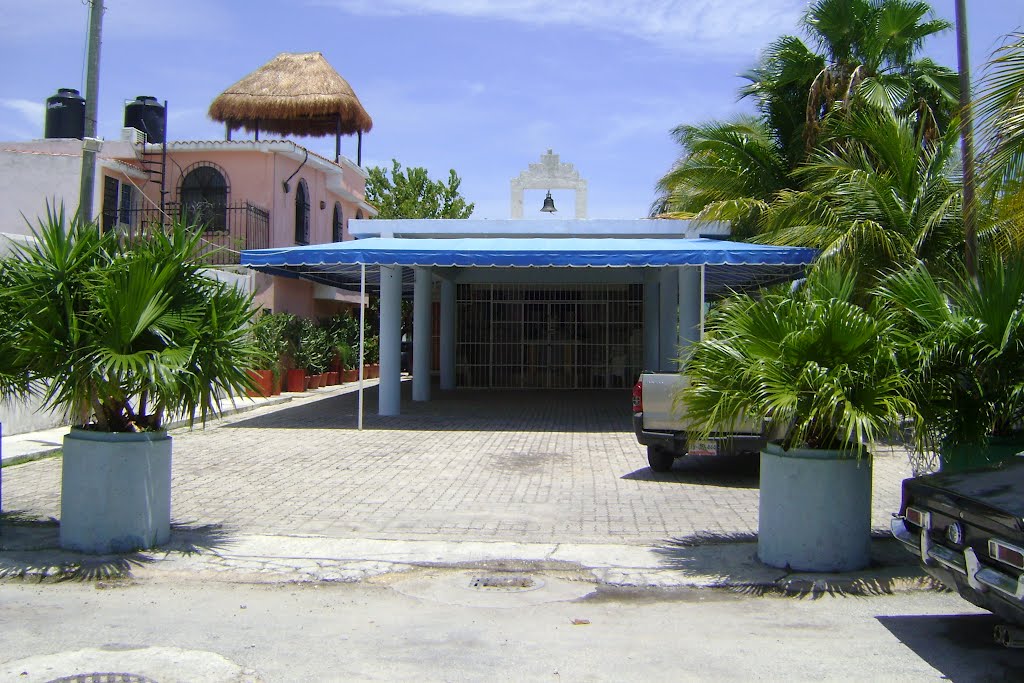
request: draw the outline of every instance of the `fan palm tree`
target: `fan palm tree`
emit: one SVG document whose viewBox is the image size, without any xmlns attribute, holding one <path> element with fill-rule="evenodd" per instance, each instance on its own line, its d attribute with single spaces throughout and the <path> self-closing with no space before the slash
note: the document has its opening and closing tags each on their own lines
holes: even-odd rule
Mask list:
<svg viewBox="0 0 1024 683">
<path fill-rule="evenodd" d="M 851 269 L 827 266 L 816 270 L 798 292 L 776 291 L 757 297 L 742 295 L 727 299 L 707 316 L 705 338 L 696 344 L 684 367 L 691 382 L 681 397 L 689 419 L 706 432 L 746 417 L 771 421 L 774 430 L 783 431 L 782 447 L 859 451 L 885 434 L 905 415 L 914 415 L 914 405 L 907 399 L 909 379 L 899 365 L 891 332 L 896 318 L 881 309 L 866 307 L 856 302 L 855 277 Z"/>
<path fill-rule="evenodd" d="M 993 212 L 997 219 L 994 243 L 1001 249 L 1019 250 L 1024 244 L 1024 33 L 1010 34 L 1004 45 L 997 49 L 984 72 L 977 107 L 978 118 L 982 123 L 980 131 L 983 144 L 981 156 L 983 185 L 986 197 L 993 207 Z"/>
<path fill-rule="evenodd" d="M 986 463 L 990 437 L 1009 437 L 1016 434 L 1024 417 L 1024 255 L 1018 254 L 1000 258 L 989 258 L 982 261 L 975 279 L 961 270 L 945 277 L 936 276 L 920 263 L 887 276 L 876 290 L 881 302 L 899 316 L 896 334 L 905 353 L 904 365 L 913 376 L 914 400 L 922 419 L 917 421 L 918 448 L 923 452 L 939 451 L 943 469 L 957 469 Z"/>
<path fill-rule="evenodd" d="M 682 125 L 672 130 L 672 135 L 685 151 L 679 161 L 658 183 L 660 197 L 652 208 L 652 215 L 710 221 L 717 220 L 732 222 L 736 235 L 752 235 L 761 215 L 777 192 L 790 186 L 788 165 L 776 139 L 761 120 L 751 117 L 742 117 L 729 122 L 712 122 L 696 126 Z"/>
<path fill-rule="evenodd" d="M 258 363 L 260 354 L 251 341 L 248 326 L 254 314 L 251 298 L 229 285 L 204 277 L 200 260 L 202 232 L 178 223 L 167 232 L 155 230 L 150 238 L 123 244 L 115 233 L 102 234 L 94 223 L 67 217 L 62 208 L 48 211 L 35 232 L 35 244 L 20 247 L 4 264 L 6 283 L 2 314 L 18 323 L 18 334 L 6 351 L 13 366 L 42 394 L 46 405 L 66 412 L 75 425 L 110 432 L 161 430 L 167 414 L 206 417 L 217 410 L 219 396 L 240 395 L 253 384 L 246 371 Z"/>
<path fill-rule="evenodd" d="M 859 107 L 848 115 L 832 118 L 825 139 L 806 165 L 794 173 L 802 189 L 781 192 L 763 217 L 761 238 L 770 243 L 820 248 L 822 262 L 851 260 L 857 264 L 863 280 L 870 283 L 883 272 L 920 258 L 940 270 L 957 261 L 962 243 L 961 188 L 957 181 L 956 131 L 952 128 L 933 142 L 924 141 L 922 131 L 905 118 L 894 117 L 870 107 Z"/>
<path fill-rule="evenodd" d="M 933 18 L 930 4 L 914 0 L 818 0 L 809 6 L 801 24 L 814 48 L 808 47 L 797 37 L 785 36 L 771 44 L 762 57 L 761 64 L 746 76 L 751 82 L 741 93 L 758 99 L 760 109 L 792 135 L 801 131 L 808 150 L 816 144 L 823 120 L 836 109 L 846 110 L 856 101 L 866 102 L 881 109 L 911 119 L 931 137 L 944 131 L 956 110 L 959 90 L 957 72 L 917 55 L 926 39 L 951 27 L 948 21 Z M 803 126 L 793 125 L 802 111 Z"/>
<path fill-rule="evenodd" d="M 955 110 L 958 94 L 956 72 L 915 56 L 926 38 L 950 27 L 947 21 L 931 19 L 928 3 L 905 0 L 819 0 L 811 5 L 802 22 L 813 48 L 796 36 L 783 36 L 769 45 L 758 65 L 744 76 L 751 82 L 740 91 L 741 96 L 755 99 L 760 116 L 675 128 L 673 136 L 683 149 L 680 158 L 658 183 L 658 196 L 650 213 L 669 217 L 730 221 L 737 235 L 748 236 L 757 233 L 757 223 L 776 193 L 800 188 L 804 179 L 786 175 L 801 165 L 821 139 L 825 120 L 841 113 L 870 106 L 914 124 L 922 144 L 940 137 Z M 829 141 L 837 141 L 834 126 Z"/>
</svg>

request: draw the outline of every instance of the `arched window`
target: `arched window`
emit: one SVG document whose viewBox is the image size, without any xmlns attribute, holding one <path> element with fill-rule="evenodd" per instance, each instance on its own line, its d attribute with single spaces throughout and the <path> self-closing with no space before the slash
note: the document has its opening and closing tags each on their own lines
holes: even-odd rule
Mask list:
<svg viewBox="0 0 1024 683">
<path fill-rule="evenodd" d="M 229 187 L 223 170 L 208 162 L 201 162 L 190 167 L 184 175 L 179 192 L 183 219 L 190 224 L 202 226 L 207 231 L 223 232 L 227 230 L 227 210 Z"/>
<path fill-rule="evenodd" d="M 305 181 L 300 179 L 296 189 L 295 202 L 295 242 L 301 244 L 308 244 L 310 240 L 310 204 L 307 186 Z"/>
<path fill-rule="evenodd" d="M 334 206 L 332 226 L 332 242 L 341 242 L 344 238 L 343 213 L 340 203 L 336 202 Z"/>
</svg>

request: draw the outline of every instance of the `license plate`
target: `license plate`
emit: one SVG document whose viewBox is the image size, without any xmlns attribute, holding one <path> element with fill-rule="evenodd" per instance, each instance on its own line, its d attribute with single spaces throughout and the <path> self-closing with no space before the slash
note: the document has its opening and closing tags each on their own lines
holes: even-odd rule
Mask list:
<svg viewBox="0 0 1024 683">
<path fill-rule="evenodd" d="M 694 441 L 688 445 L 688 454 L 692 456 L 718 455 L 717 442 L 710 440 L 706 440 L 704 441 Z"/>
</svg>

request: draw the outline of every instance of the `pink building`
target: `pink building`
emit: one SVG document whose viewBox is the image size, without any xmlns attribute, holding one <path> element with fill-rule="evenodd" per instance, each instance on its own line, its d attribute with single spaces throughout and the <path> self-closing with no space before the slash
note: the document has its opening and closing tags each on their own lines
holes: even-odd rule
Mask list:
<svg viewBox="0 0 1024 683">
<path fill-rule="evenodd" d="M 210 250 L 206 257 L 211 266 L 247 277 L 260 307 L 307 317 L 329 316 L 358 301 L 352 294 L 306 280 L 257 274 L 238 266 L 241 250 L 336 242 L 349 239 L 348 220 L 376 216 L 376 210 L 364 201 L 367 172 L 340 154 L 341 135 L 358 135 L 361 157 L 361 137 L 373 124 L 349 84 L 332 69 L 320 53 L 286 54 L 277 57 L 228 88 L 211 104 L 210 116 L 226 124 L 225 141 L 167 141 L 165 108 L 154 98 L 141 97 L 125 106 L 125 127 L 120 140 L 81 140 L 85 106 L 75 90 L 63 90 L 47 102 L 47 139 L 0 144 L 0 233 L 26 234 L 30 230 L 22 215 L 32 220 L 43 213 L 47 202 L 74 210 L 78 203 L 83 143 L 98 148 L 93 205 L 103 230 L 143 231 L 153 224 L 181 218 L 202 227 Z M 336 137 L 336 158 L 325 157 L 285 138 L 291 135 Z M 247 130 L 253 139 L 231 140 L 233 131 Z"/>
</svg>

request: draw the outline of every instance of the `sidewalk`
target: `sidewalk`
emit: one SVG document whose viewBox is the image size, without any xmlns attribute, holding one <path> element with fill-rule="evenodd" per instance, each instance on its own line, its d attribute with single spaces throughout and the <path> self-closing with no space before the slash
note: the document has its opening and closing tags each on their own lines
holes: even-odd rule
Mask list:
<svg viewBox="0 0 1024 683">
<path fill-rule="evenodd" d="M 14 465 L 39 459 L 59 452 L 62 447 L 63 438 L 69 431 L 70 427 L 63 426 L 44 430 L 0 437 L 0 463 L 4 466 Z M 247 397 L 237 398 L 222 409 L 221 417 L 227 417 L 259 408 L 298 401 L 318 399 L 327 396 L 354 392 L 358 390 L 358 386 L 355 382 L 342 385 L 335 385 L 299 393 L 285 393 L 269 397 Z M 188 420 L 183 419 L 170 422 L 166 428 L 173 429 L 186 425 Z M 364 387 L 376 386 L 378 380 L 365 380 Z"/>
</svg>

